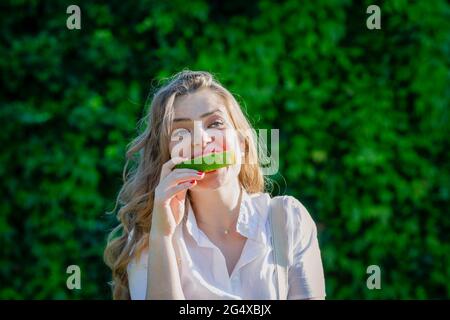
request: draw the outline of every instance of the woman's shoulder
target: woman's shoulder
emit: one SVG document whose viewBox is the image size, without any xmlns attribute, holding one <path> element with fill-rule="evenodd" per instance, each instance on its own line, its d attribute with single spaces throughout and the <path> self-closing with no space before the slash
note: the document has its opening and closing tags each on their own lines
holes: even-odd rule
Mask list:
<svg viewBox="0 0 450 320">
<path fill-rule="evenodd" d="M 271 202 L 273 202 L 278 201 L 282 203 L 282 206 L 287 213 L 290 214 L 296 218 L 302 220 L 307 220 L 312 219 L 310 214 L 306 207 L 304 206 L 302 202 L 293 196 L 287 195 L 283 195 L 279 196 L 271 197 Z"/>
<path fill-rule="evenodd" d="M 308 241 L 309 239 L 317 234 L 317 229 L 316 224 L 314 220 L 308 210 L 303 204 L 302 202 L 293 196 L 287 195 L 271 197 L 271 202 L 280 201 L 283 211 L 286 216 L 287 221 L 286 225 L 288 230 L 286 231 L 293 237 L 294 243 L 299 242 Z"/>
<path fill-rule="evenodd" d="M 255 205 L 268 208 L 280 203 L 286 213 L 291 216 L 295 216 L 297 219 L 305 221 L 311 219 L 311 217 L 307 209 L 303 204 L 303 203 L 293 196 L 289 195 L 284 195 L 276 196 L 272 197 L 269 193 L 263 192 L 249 194 L 252 204 Z"/>
<path fill-rule="evenodd" d="M 302 202 L 295 197 L 290 195 L 282 195 L 273 197 L 268 193 L 261 192 L 257 193 L 249 194 L 252 204 L 262 212 L 269 212 L 270 207 L 274 208 L 278 204 L 283 208 L 282 212 L 286 215 L 287 225 L 293 231 L 300 229 L 306 230 L 307 229 L 312 229 L 315 233 L 316 225 L 307 208 L 303 204 Z"/>
</svg>

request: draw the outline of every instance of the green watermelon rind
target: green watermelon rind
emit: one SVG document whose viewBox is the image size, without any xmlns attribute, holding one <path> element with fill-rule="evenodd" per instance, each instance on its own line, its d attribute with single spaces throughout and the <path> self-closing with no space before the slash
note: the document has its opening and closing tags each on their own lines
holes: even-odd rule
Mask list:
<svg viewBox="0 0 450 320">
<path fill-rule="evenodd" d="M 224 151 L 226 152 L 214 153 L 205 155 L 188 160 L 177 165 L 174 167 L 179 169 L 184 168 L 191 169 L 204 172 L 208 172 L 212 171 L 235 164 L 235 157 L 234 152 L 230 151 Z M 222 163 L 216 163 L 218 159 Z"/>
</svg>

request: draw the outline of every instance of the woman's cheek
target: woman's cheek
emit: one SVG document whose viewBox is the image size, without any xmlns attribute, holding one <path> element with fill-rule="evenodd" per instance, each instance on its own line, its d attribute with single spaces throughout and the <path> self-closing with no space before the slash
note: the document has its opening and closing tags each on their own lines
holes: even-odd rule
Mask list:
<svg viewBox="0 0 450 320">
<path fill-rule="evenodd" d="M 191 150 L 189 141 L 186 141 L 189 139 L 180 139 L 182 140 L 171 141 L 169 145 L 170 155 L 171 153 L 171 158 L 178 157 L 190 157 L 190 154 Z"/>
<path fill-rule="evenodd" d="M 225 142 L 223 146 L 223 150 L 226 151 L 234 151 L 235 155 L 240 158 L 241 149 L 238 135 L 237 134 L 236 130 L 232 130 L 230 129 L 226 134 Z"/>
</svg>

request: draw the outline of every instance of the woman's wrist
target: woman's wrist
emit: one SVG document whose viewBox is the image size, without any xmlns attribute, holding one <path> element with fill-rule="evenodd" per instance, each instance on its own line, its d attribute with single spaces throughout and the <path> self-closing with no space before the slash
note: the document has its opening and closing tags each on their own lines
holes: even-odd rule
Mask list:
<svg viewBox="0 0 450 320">
<path fill-rule="evenodd" d="M 164 232 L 160 230 L 152 228 L 150 231 L 149 238 L 150 243 L 171 243 L 173 238 L 173 234 L 165 232 Z"/>
</svg>

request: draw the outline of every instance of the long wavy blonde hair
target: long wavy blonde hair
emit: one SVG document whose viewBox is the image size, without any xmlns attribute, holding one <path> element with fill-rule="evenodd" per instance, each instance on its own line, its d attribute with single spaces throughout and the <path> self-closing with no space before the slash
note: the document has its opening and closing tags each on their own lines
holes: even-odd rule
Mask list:
<svg viewBox="0 0 450 320">
<path fill-rule="evenodd" d="M 140 122 L 146 125 L 145 130 L 130 143 L 126 152 L 126 162 L 123 172 L 123 185 L 118 195 L 113 213 L 119 208 L 117 215 L 119 225 L 109 234 L 104 254 L 105 263 L 112 269 L 112 291 L 113 299 L 130 299 L 127 272 L 127 264 L 135 257 L 139 258 L 140 254 L 148 247 L 148 237 L 150 230 L 154 195 L 154 191 L 158 183 L 162 165 L 170 159 L 169 146 L 175 99 L 180 96 L 189 94 L 203 88 L 208 88 L 223 99 L 230 118 L 238 134 L 245 143 L 245 157 L 238 178 L 241 184 L 248 193 L 264 192 L 265 181 L 261 168 L 254 136 L 251 132 L 250 124 L 233 95 L 226 89 L 208 72 L 184 70 L 174 76 L 154 94 L 148 112 Z M 132 169 L 127 168 L 130 163 L 136 163 Z"/>
</svg>

